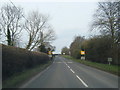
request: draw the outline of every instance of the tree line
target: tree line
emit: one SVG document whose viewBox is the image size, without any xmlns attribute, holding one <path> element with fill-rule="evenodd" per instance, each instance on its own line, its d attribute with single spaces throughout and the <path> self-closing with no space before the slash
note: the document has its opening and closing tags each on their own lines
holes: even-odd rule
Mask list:
<svg viewBox="0 0 120 90">
<path fill-rule="evenodd" d="M 26 40 L 24 48 L 30 50 L 35 50 L 37 47 L 37 50 L 42 50 L 39 48 L 44 47 L 45 47 L 45 50 L 47 45 L 49 49 L 51 45 L 50 45 L 52 41 L 56 39 L 55 34 L 55 33 L 52 26 L 48 23 L 49 19 L 49 15 L 45 15 L 41 13 L 38 11 L 33 11 L 29 12 L 27 16 L 25 16 L 23 12 L 24 12 L 23 8 L 16 6 L 13 4 L 6 4 L 2 6 L 0 10 L 0 33 L 2 37 L 0 37 L 1 42 L 8 45 L 18 47 L 21 45 L 23 46 L 21 42 L 21 37 L 25 39 Z M 24 36 L 25 35 L 27 36 Z"/>
<path fill-rule="evenodd" d="M 100 2 L 98 3 L 98 7 L 96 11 L 93 16 L 93 21 L 90 30 L 91 32 L 98 31 L 100 35 L 94 35 L 93 37 L 86 39 L 84 37 L 80 36 L 76 36 L 73 42 L 71 43 L 70 48 L 65 47 L 62 49 L 62 53 L 67 51 L 68 53 L 69 51 L 69 55 L 70 55 L 75 58 L 80 58 L 81 56 L 80 51 L 83 50 L 84 50 L 86 54 L 85 55 L 86 59 L 91 61 L 103 63 L 108 63 L 107 59 L 110 58 L 112 58 L 113 59 L 112 64 L 120 64 L 120 1 L 116 2 L 114 1 L 110 1 L 112 2 Z"/>
</svg>

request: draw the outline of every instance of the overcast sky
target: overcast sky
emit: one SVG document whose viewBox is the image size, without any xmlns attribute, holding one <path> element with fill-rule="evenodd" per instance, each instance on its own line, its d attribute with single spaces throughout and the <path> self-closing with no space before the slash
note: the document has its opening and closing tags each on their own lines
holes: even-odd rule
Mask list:
<svg viewBox="0 0 120 90">
<path fill-rule="evenodd" d="M 64 2 L 59 2 L 56 0 L 55 2 L 55 0 L 51 2 L 49 1 L 43 2 L 32 0 L 28 1 L 28 0 L 24 2 L 21 0 L 21 2 L 19 1 L 16 2 L 11 0 L 16 6 L 20 6 L 25 9 L 24 10 L 25 14 L 26 14 L 30 11 L 37 10 L 41 13 L 45 14 L 49 14 L 50 18 L 49 22 L 52 26 L 53 27 L 56 34 L 57 38 L 52 44 L 53 45 L 56 47 L 56 53 L 60 53 L 62 48 L 65 46 L 69 47 L 74 38 L 74 36 L 80 35 L 81 36 L 86 36 L 84 37 L 88 38 L 90 34 L 89 33 L 90 25 L 92 21 L 93 17 L 93 15 L 97 7 L 97 2 L 94 1 L 96 0 L 92 0 L 90 3 L 90 0 L 85 0 L 81 2 L 76 1 L 72 2 L 68 1 Z M 2 4 L 0 1 L 0 5 L 3 5 L 3 3 L 8 2 L 10 1 L 8 0 L 4 0 L 4 1 Z"/>
</svg>

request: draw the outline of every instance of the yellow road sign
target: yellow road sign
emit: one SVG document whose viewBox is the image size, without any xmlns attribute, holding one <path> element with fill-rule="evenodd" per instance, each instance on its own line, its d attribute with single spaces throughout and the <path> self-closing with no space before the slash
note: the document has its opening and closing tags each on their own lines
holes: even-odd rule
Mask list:
<svg viewBox="0 0 120 90">
<path fill-rule="evenodd" d="M 80 51 L 81 56 L 82 55 L 85 55 L 85 51 Z"/>
<path fill-rule="evenodd" d="M 52 55 L 52 52 L 50 51 L 47 53 L 50 55 Z"/>
</svg>

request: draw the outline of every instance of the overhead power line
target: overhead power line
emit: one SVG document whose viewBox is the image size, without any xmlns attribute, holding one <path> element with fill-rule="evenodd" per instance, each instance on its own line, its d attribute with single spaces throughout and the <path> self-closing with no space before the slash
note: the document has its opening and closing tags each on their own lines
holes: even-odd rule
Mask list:
<svg viewBox="0 0 120 90">
<path fill-rule="evenodd" d="M 11 0 L 9 0 L 12 5 L 18 10 L 18 9 L 15 5 Z M 22 13 L 22 17 L 29 22 L 29 21 Z"/>
</svg>

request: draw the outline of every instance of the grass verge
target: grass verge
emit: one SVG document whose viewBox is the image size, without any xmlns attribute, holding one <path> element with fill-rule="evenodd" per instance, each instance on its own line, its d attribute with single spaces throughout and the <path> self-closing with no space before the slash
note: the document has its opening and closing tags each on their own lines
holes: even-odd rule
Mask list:
<svg viewBox="0 0 120 90">
<path fill-rule="evenodd" d="M 116 65 L 111 65 L 98 63 L 85 60 L 76 59 L 70 56 L 66 55 L 61 55 L 65 58 L 70 59 L 76 62 L 78 62 L 86 65 L 89 66 L 102 70 L 116 75 L 120 76 L 120 72 L 119 69 L 120 71 L 120 66 Z"/>
<path fill-rule="evenodd" d="M 26 70 L 20 73 L 14 75 L 10 78 L 6 80 L 1 84 L 3 84 L 2 88 L 17 88 L 22 85 L 22 84 L 26 82 L 31 78 L 39 73 L 45 69 L 50 65 L 52 64 L 52 61 L 49 61 L 48 63 L 36 66 L 36 67 Z"/>
</svg>

